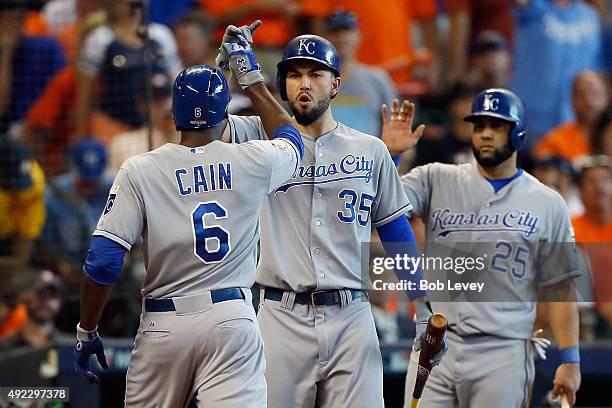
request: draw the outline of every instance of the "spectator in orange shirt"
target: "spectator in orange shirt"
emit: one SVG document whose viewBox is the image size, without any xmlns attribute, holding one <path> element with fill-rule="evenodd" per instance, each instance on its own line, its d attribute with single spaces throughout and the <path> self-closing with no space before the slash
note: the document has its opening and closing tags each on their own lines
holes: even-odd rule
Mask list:
<svg viewBox="0 0 612 408">
<path fill-rule="evenodd" d="M 27 274 L 28 270 L 19 259 L 12 257 L 0 257 L 0 271 L 2 271 L 2 284 L 0 287 L 0 340 L 11 336 L 20 331 L 27 319 L 27 314 L 25 305 L 19 301 L 19 294 L 24 288 L 24 282 L 27 278 Z"/>
<path fill-rule="evenodd" d="M 65 60 L 61 46 L 54 38 L 46 36 L 31 36 L 23 34 L 27 7 L 31 6 L 27 0 L 4 0 L 0 4 L 0 132 L 11 132 L 15 131 L 32 104 L 45 88 L 51 78 L 65 66 Z"/>
<path fill-rule="evenodd" d="M 583 249 L 590 259 L 597 309 L 607 322 L 612 326 L 612 276 L 610 269 L 612 258 L 610 251 L 610 245 L 612 241 L 612 165 L 609 157 L 604 155 L 589 156 L 581 161 L 582 169 L 579 182 L 581 194 L 585 209 L 584 215 L 573 219 L 576 241 L 583 244 Z"/>
<path fill-rule="evenodd" d="M 42 348 L 51 345 L 61 335 L 55 325 L 55 320 L 59 313 L 62 302 L 62 282 L 51 271 L 27 271 L 30 282 L 26 290 L 20 294 L 27 312 L 25 321 L 20 330 L 0 342 L 0 350 L 4 351 L 20 347 Z"/>
<path fill-rule="evenodd" d="M 435 0 L 389 0 L 384 2 L 384 6 L 378 3 L 369 1 L 339 0 L 329 0 L 330 8 L 341 8 L 354 12 L 357 16 L 362 34 L 362 40 L 357 52 L 357 60 L 365 64 L 379 67 L 386 70 L 391 76 L 395 83 L 406 83 L 412 79 L 411 70 L 414 66 L 419 64 L 419 53 L 414 50 L 412 42 L 411 30 L 413 23 L 420 23 L 425 45 L 435 55 L 436 45 L 436 30 L 435 20 L 437 9 Z M 434 85 L 436 68 L 432 67 L 428 71 L 430 85 Z"/>
<path fill-rule="evenodd" d="M 28 112 L 22 132 L 22 138 L 32 149 L 36 158 L 50 177 L 61 173 L 63 154 L 66 147 L 69 143 L 70 137 L 75 131 L 75 114 L 74 97 L 76 84 L 74 67 L 67 67 L 58 73 L 51 81 L 43 93 L 36 101 Z"/>
<path fill-rule="evenodd" d="M 335 119 L 359 131 L 372 135 L 380 135 L 382 127 L 382 121 L 380 111 L 382 104 L 390 104 L 396 96 L 396 92 L 387 73 L 383 70 L 360 63 L 355 60 L 355 55 L 358 45 L 362 38 L 359 27 L 359 23 L 354 13 L 341 9 L 337 9 L 325 19 L 326 36 L 335 47 L 340 57 L 341 63 L 342 89 L 331 104 Z"/>
<path fill-rule="evenodd" d="M 258 46 L 277 48 L 283 47 L 294 35 L 291 19 L 298 14 L 300 7 L 299 2 L 295 0 L 199 0 L 203 11 L 215 19 L 218 29 L 215 33 L 214 40 L 216 44 L 221 41 L 226 26 L 230 24 L 237 26 L 248 25 L 258 18 L 264 23 L 257 31 L 257 40 Z"/>
<path fill-rule="evenodd" d="M 575 113 L 576 121 L 565 123 L 552 130 L 536 145 L 535 154 L 538 158 L 552 155 L 558 155 L 569 161 L 574 162 L 581 157 L 589 154 L 589 137 L 599 116 L 605 109 L 609 100 L 606 82 L 599 74 L 593 71 L 584 71 L 576 76 L 573 83 L 572 94 L 572 103 Z"/>
<path fill-rule="evenodd" d="M 200 0 L 202 10 L 213 18 L 217 25 L 214 35 L 215 45 L 220 43 L 226 26 L 230 24 L 237 26 L 248 25 L 259 18 L 263 23 L 257 30 L 255 40 L 256 54 L 263 71 L 273 77 L 276 73 L 276 63 L 280 60 L 282 49 L 290 39 L 297 35 L 294 22 L 300 11 L 300 1 L 296 0 Z"/>
<path fill-rule="evenodd" d="M 612 106 L 609 106 L 600 116 L 594 128 L 591 140 L 591 154 L 603 154 L 612 157 Z"/>
<path fill-rule="evenodd" d="M 581 193 L 581 197 L 584 203 L 585 211 L 583 215 L 574 219 L 573 222 L 575 229 L 576 241 L 581 242 L 612 242 L 612 169 L 609 156 L 599 155 L 597 156 L 588 156 L 581 161 L 581 173 L 579 183 Z"/>
<path fill-rule="evenodd" d="M 26 321 L 26 310 L 24 305 L 20 304 L 14 304 L 12 299 L 0 298 L 0 340 L 10 336 L 19 331 Z"/>
</svg>

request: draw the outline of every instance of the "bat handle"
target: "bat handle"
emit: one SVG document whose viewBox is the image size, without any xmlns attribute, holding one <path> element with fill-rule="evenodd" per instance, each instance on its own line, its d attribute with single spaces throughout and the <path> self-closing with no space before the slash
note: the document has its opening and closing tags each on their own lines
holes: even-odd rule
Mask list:
<svg viewBox="0 0 612 408">
<path fill-rule="evenodd" d="M 409 408 L 417 408 L 419 407 L 419 403 L 420 399 L 415 399 L 413 396 L 410 401 L 410 403 Z"/>
<path fill-rule="evenodd" d="M 561 408 L 571 408 L 571 406 L 568 400 L 567 394 L 563 393 L 561 395 Z"/>
</svg>

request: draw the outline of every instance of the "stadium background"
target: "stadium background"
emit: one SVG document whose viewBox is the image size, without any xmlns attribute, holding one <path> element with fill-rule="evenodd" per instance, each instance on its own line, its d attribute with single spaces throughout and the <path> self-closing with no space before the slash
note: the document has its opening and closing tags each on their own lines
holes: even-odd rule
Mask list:
<svg viewBox="0 0 612 408">
<path fill-rule="evenodd" d="M 132 249 L 100 325 L 111 367 L 98 387 L 88 384 L 73 372 L 70 350 L 78 317 L 78 284 L 91 233 L 104 206 L 113 177 L 124 159 L 178 139 L 170 117 L 172 79 L 185 65 L 213 63 L 221 34 L 227 24 L 243 25 L 259 18 L 264 23 L 255 36 L 256 53 L 274 93 L 275 65 L 287 40 L 306 32 L 324 35 L 335 44 L 343 60 L 343 89 L 332 105 L 336 119 L 375 136 L 380 133 L 380 105 L 397 96 L 417 102 L 417 122 L 428 126 L 417 148 L 396 159 L 400 173 L 429 162 L 461 163 L 471 159 L 470 126 L 462 121 L 474 96 L 485 87 L 510 87 L 525 101 L 528 116 L 529 148 L 520 155 L 521 166 L 564 196 L 574 220 L 577 242 L 600 248 L 589 252 L 593 275 L 594 301 L 581 303 L 582 386 L 576 406 L 612 406 L 612 396 L 605 387 L 612 383 L 612 301 L 612 262 L 609 247 L 612 237 L 612 135 L 609 75 L 612 69 L 612 3 L 606 0 L 388 0 L 384 2 L 345 0 L 152 0 L 148 2 L 120 0 L 0 0 L 0 325 L 0 386 L 70 385 L 72 407 L 121 407 L 125 375 L 140 310 L 139 287 L 145 273 L 140 249 Z M 414 329 L 406 299 L 383 294 L 372 300 L 385 363 L 385 399 L 389 407 L 401 405 L 406 360 Z M 559 358 L 553 346 L 546 361 L 538 361 L 532 406 L 541 406 Z M 234 86 L 230 113 L 253 114 L 248 99 Z M 421 222 L 412 221 L 418 239 L 424 236 Z M 546 315 L 541 313 L 537 327 L 546 327 Z M 150 20 L 147 37 L 142 35 L 147 14 Z"/>
</svg>

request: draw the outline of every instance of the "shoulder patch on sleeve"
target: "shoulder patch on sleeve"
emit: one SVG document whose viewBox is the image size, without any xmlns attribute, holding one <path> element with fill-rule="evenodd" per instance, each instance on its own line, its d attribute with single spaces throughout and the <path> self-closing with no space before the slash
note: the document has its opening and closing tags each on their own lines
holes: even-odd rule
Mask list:
<svg viewBox="0 0 612 408">
<path fill-rule="evenodd" d="M 119 192 L 120 188 L 120 185 L 116 185 L 111 188 L 109 196 L 105 206 L 103 214 L 106 215 L 111 212 L 112 209 L 118 192 Z"/>
</svg>

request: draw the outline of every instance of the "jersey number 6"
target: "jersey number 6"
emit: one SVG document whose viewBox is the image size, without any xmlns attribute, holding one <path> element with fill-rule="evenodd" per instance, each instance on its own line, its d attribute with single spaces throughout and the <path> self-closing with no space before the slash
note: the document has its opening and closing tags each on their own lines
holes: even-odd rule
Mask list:
<svg viewBox="0 0 612 408">
<path fill-rule="evenodd" d="M 195 254 L 205 263 L 219 263 L 226 257 L 231 250 L 230 237 L 230 233 L 222 227 L 217 225 L 205 225 L 204 219 L 207 215 L 211 215 L 215 219 L 222 219 L 227 218 L 227 210 L 216 201 L 200 203 L 191 214 L 193 223 L 194 245 Z M 212 240 L 217 242 L 216 249 L 210 250 L 208 246 Z"/>
</svg>

